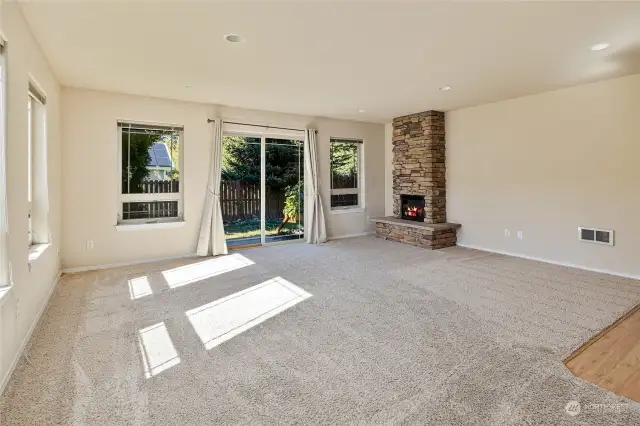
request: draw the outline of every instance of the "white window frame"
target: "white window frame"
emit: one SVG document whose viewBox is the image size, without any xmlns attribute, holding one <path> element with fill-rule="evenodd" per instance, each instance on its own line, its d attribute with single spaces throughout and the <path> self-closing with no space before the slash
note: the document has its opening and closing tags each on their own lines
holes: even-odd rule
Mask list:
<svg viewBox="0 0 640 426">
<path fill-rule="evenodd" d="M 42 152 L 46 152 L 46 96 L 36 83 L 30 80 L 28 90 L 28 139 L 27 148 L 28 152 L 27 162 L 28 182 L 27 196 L 28 206 L 28 239 L 29 247 L 39 244 L 47 244 L 46 240 L 48 236 L 44 229 L 40 230 L 43 235 L 37 235 L 34 230 L 35 218 L 39 213 L 34 206 L 34 198 L 39 192 L 47 187 L 47 182 L 42 180 L 47 178 L 44 173 L 48 168 L 44 167 L 39 171 L 37 167 L 39 163 L 37 159 L 41 150 L 40 156 L 43 156 Z"/>
<path fill-rule="evenodd" d="M 4 55 L 4 39 L 0 31 L 0 302 L 3 298 L 3 296 L 11 285 L 11 279 L 9 270 L 8 233 L 6 203 L 6 150 L 7 146 L 6 141 L 6 125 L 7 119 L 6 104 L 6 80 L 7 76 L 6 67 L 6 61 Z"/>
<path fill-rule="evenodd" d="M 329 166 L 330 195 L 329 202 L 330 209 L 332 213 L 346 213 L 356 211 L 363 211 L 365 208 L 365 182 L 364 175 L 365 171 L 364 164 L 364 139 L 341 137 L 330 137 Z M 358 175 L 357 184 L 357 188 L 351 188 L 333 189 L 333 172 L 331 168 L 331 145 L 334 143 L 348 143 L 350 142 L 356 144 L 357 148 L 357 169 Z M 331 195 L 349 195 L 352 194 L 358 194 L 358 204 L 353 206 L 339 206 L 335 207 L 331 206 Z"/>
<path fill-rule="evenodd" d="M 33 145 L 34 143 L 33 139 L 34 133 L 33 129 L 34 123 L 33 117 L 35 113 L 34 99 L 29 91 L 28 102 L 28 132 L 27 155 L 27 183 L 28 187 L 27 191 L 28 213 L 28 238 L 29 246 L 34 245 L 33 219 L 32 221 L 33 213 L 33 153 L 34 149 Z"/>
<path fill-rule="evenodd" d="M 184 147 L 184 127 L 180 125 L 152 122 L 144 122 L 128 120 L 117 120 L 118 171 L 118 188 L 117 192 L 118 196 L 118 212 L 116 225 L 135 225 L 152 224 L 170 222 L 180 222 L 184 221 L 183 207 L 184 181 L 184 161 L 183 157 Z M 141 125 L 151 127 L 157 126 L 159 128 L 174 128 L 178 133 L 179 155 L 179 192 L 175 193 L 130 194 L 123 194 L 122 191 L 122 128 L 121 124 Z M 171 217 L 144 219 L 123 219 L 123 204 L 129 202 L 152 202 L 155 201 L 178 201 L 178 213 L 177 217 Z"/>
<path fill-rule="evenodd" d="M 294 140 L 303 142 L 304 150 L 309 149 L 306 140 L 305 130 L 301 130 L 276 128 L 259 125 L 243 124 L 223 122 L 223 136 L 251 138 L 260 139 L 260 142 L 252 144 L 260 145 L 260 236 L 261 240 L 260 245 L 265 246 L 298 243 L 305 242 L 304 238 L 266 243 L 266 233 L 265 235 L 266 211 L 266 139 L 271 139 Z M 303 167 L 303 182 L 305 182 L 303 189 L 303 194 L 306 189 L 306 167 Z M 306 209 L 306 201 L 307 197 L 304 197 L 303 204 Z"/>
</svg>

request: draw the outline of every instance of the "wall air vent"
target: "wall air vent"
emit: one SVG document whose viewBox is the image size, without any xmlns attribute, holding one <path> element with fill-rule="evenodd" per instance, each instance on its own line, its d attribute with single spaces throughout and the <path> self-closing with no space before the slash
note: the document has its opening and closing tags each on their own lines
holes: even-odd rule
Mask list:
<svg viewBox="0 0 640 426">
<path fill-rule="evenodd" d="M 578 227 L 578 237 L 580 241 L 590 242 L 595 243 L 609 245 L 614 246 L 614 231 L 594 228 Z"/>
</svg>

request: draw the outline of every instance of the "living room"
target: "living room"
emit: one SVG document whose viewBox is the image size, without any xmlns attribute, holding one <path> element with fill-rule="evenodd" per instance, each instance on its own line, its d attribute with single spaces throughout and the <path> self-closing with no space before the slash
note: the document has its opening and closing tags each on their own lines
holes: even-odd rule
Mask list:
<svg viewBox="0 0 640 426">
<path fill-rule="evenodd" d="M 632 2 L 223 2 L 29 2 L 0 0 L 0 139 L 0 424 L 347 424 L 640 424 L 640 311 L 638 247 L 640 200 L 637 195 L 640 114 L 640 5 Z"/>
</svg>

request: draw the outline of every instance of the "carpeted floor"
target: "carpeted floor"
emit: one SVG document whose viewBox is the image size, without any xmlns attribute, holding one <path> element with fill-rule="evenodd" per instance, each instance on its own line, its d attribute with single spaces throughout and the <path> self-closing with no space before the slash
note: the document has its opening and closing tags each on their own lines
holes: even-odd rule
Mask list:
<svg viewBox="0 0 640 426">
<path fill-rule="evenodd" d="M 296 244 L 244 250 L 226 258 L 184 260 L 63 276 L 2 399 L 0 425 L 73 424 L 77 425 L 154 424 L 335 424 L 522 425 L 623 425 L 640 424 L 640 406 L 572 376 L 561 360 L 594 334 L 640 301 L 640 282 L 460 248 L 433 252 L 367 237 L 316 245 Z M 580 402 L 580 412 L 573 417 L 564 409 L 571 400 Z"/>
</svg>

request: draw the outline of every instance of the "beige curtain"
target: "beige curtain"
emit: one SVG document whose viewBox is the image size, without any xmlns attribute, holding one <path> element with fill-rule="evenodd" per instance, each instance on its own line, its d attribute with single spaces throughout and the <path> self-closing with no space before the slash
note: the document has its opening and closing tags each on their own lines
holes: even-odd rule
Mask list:
<svg viewBox="0 0 640 426">
<path fill-rule="evenodd" d="M 222 120 L 216 119 L 214 123 L 214 128 L 212 142 L 211 161 L 208 184 L 197 249 L 197 254 L 200 256 L 227 254 L 227 248 L 223 225 L 219 193 L 222 168 Z"/>
<path fill-rule="evenodd" d="M 307 205 L 305 209 L 305 234 L 308 243 L 313 244 L 327 242 L 325 221 L 318 181 L 317 154 L 316 129 L 306 129 L 306 146 L 304 151 L 305 179 L 307 183 L 306 195 Z"/>
</svg>

